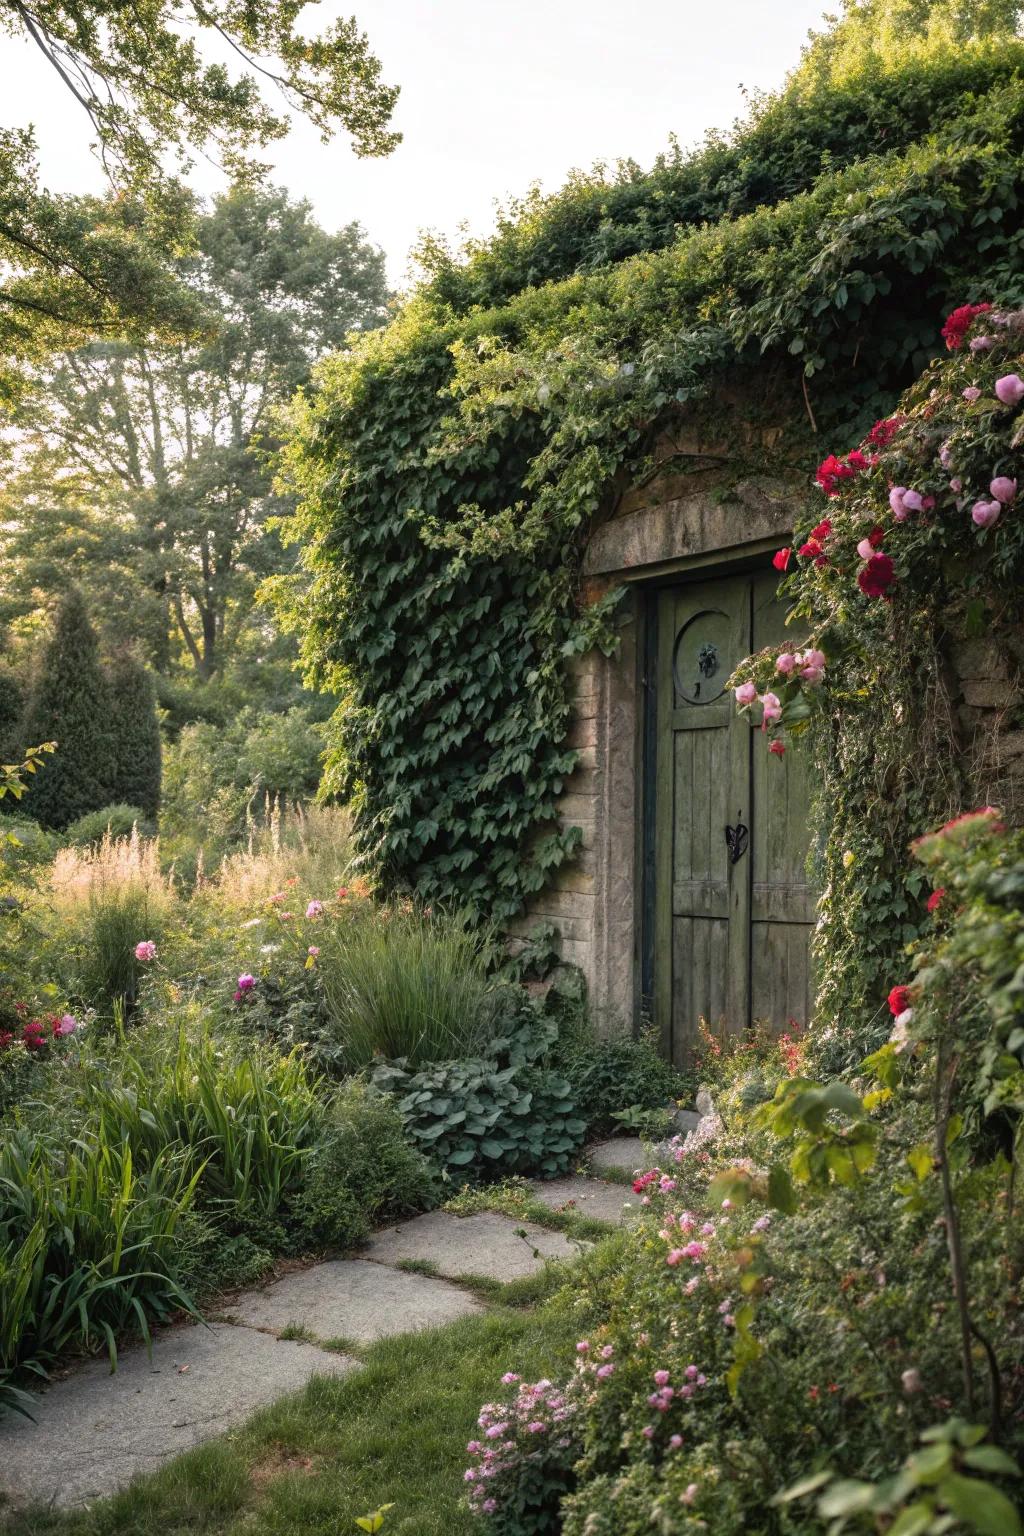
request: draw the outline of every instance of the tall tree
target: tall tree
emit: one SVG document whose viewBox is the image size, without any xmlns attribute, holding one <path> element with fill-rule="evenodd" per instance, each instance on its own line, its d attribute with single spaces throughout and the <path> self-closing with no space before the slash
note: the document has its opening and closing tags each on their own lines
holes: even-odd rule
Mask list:
<svg viewBox="0 0 1024 1536">
<path fill-rule="evenodd" d="M 290 112 L 312 122 L 326 141 L 340 125 L 361 155 L 387 154 L 399 140 L 389 125 L 398 91 L 380 80 L 380 65 L 352 17 L 308 39 L 297 30 L 301 7 L 292 0 L 201 0 L 0 0 L 0 32 L 31 40 L 82 109 L 84 129 L 93 135 L 111 193 L 108 200 L 54 197 L 39 186 L 32 130 L 14 125 L 0 129 L 0 403 L 18 391 L 24 361 L 38 361 L 54 348 L 80 345 L 88 336 L 192 331 L 200 322 L 165 259 L 181 253 L 189 241 L 189 199 L 173 175 L 187 170 L 198 152 L 217 159 L 237 182 L 259 185 L 268 170 L 253 154 L 287 133 Z M 263 94 L 268 82 L 281 94 L 284 110 L 273 110 Z M 238 66 L 235 71 L 202 51 L 210 42 Z"/>
<path fill-rule="evenodd" d="M 114 771 L 113 739 L 110 725 L 108 683 L 99 659 L 97 640 L 82 593 L 74 588 L 62 600 L 56 612 L 51 635 L 42 652 L 27 707 L 24 736 L 32 742 L 56 741 L 57 750 L 32 780 L 23 802 L 30 815 L 46 826 L 62 828 L 83 815 L 109 803 Z"/>
<path fill-rule="evenodd" d="M 237 190 L 219 199 L 198 226 L 198 250 L 179 264 L 182 280 L 216 324 L 211 338 L 192 345 L 142 346 L 96 343 L 62 359 L 23 403 L 18 466 L 0 494 L 0 546 L 9 575 L 0 617 L 9 619 L 37 607 L 41 594 L 80 580 L 99 596 L 112 633 L 130 631 L 145 644 L 150 661 L 166 671 L 180 650 L 198 677 L 211 678 L 251 623 L 254 587 L 281 559 L 279 545 L 263 536 L 267 516 L 279 508 L 260 451 L 272 438 L 275 409 L 305 380 L 316 356 L 342 343 L 347 333 L 382 321 L 387 294 L 381 253 L 366 243 L 357 224 L 328 235 L 314 222 L 308 203 L 291 201 L 282 190 Z"/>
</svg>

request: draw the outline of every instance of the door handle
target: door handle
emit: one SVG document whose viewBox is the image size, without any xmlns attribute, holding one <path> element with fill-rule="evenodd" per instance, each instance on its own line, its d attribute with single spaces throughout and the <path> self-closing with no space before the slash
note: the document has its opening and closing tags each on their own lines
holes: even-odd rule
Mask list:
<svg viewBox="0 0 1024 1536">
<path fill-rule="evenodd" d="M 725 825 L 725 837 L 729 853 L 730 864 L 735 865 L 743 856 L 747 849 L 749 841 L 749 828 L 738 819 L 735 826 Z"/>
</svg>

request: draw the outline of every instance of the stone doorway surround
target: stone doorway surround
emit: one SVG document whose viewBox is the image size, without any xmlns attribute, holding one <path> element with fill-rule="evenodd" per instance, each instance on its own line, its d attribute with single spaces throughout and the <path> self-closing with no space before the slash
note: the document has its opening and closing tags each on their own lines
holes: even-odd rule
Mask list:
<svg viewBox="0 0 1024 1536">
<path fill-rule="evenodd" d="M 580 827 L 583 842 L 577 858 L 559 869 L 512 931 L 525 935 L 536 922 L 552 922 L 560 932 L 562 958 L 583 971 L 594 1015 L 603 1029 L 636 1025 L 645 1009 L 643 947 L 652 941 L 644 931 L 645 854 L 644 815 L 645 728 L 647 724 L 646 633 L 652 595 L 666 582 L 715 577 L 765 561 L 784 543 L 811 491 L 805 477 L 784 478 L 751 471 L 751 453 L 744 462 L 695 437 L 681 446 L 678 432 L 659 443 L 654 458 L 665 465 L 645 485 L 618 496 L 591 536 L 583 558 L 584 602 L 620 585 L 627 590 L 616 614 L 620 641 L 617 655 L 588 654 L 575 662 L 573 716 L 568 742 L 579 750 L 579 763 L 558 803 L 562 824 Z M 777 427 L 761 434 L 759 458 L 780 434 Z M 688 460 L 682 474 L 675 466 Z"/>
</svg>

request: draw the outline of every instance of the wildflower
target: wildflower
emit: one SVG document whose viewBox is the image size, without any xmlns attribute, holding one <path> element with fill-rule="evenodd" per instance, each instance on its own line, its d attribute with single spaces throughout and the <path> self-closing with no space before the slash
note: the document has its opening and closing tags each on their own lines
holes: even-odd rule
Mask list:
<svg viewBox="0 0 1024 1536">
<path fill-rule="evenodd" d="M 963 487 L 961 477 L 953 477 L 950 481 L 950 489 L 955 495 L 959 495 L 962 491 Z"/>
<path fill-rule="evenodd" d="M 928 912 L 933 913 L 938 909 L 946 892 L 946 887 L 939 887 L 934 890 L 928 898 L 926 906 Z"/>
<path fill-rule="evenodd" d="M 79 1026 L 77 1019 L 72 1015 L 68 1013 L 54 1019 L 54 1035 L 68 1036 L 74 1033 Z"/>
<path fill-rule="evenodd" d="M 490 1497 L 483 1501 L 481 1508 L 484 1513 L 490 1514 L 496 1511 L 498 1506 L 497 1502 L 494 1498 Z"/>
<path fill-rule="evenodd" d="M 676 1267 L 686 1255 L 685 1249 L 672 1249 L 666 1256 L 666 1264 L 671 1267 Z"/>
<path fill-rule="evenodd" d="M 757 690 L 756 685 L 752 682 L 748 681 L 738 686 L 734 691 L 736 701 L 739 706 L 746 706 L 751 704 L 757 699 Z"/>
<path fill-rule="evenodd" d="M 680 1496 L 680 1502 L 686 1505 L 691 1505 L 696 1498 L 698 1491 L 698 1485 L 695 1483 L 690 1483 L 684 1492 Z"/>
<path fill-rule="evenodd" d="M 610 1344 L 605 1344 L 600 1351 L 602 1358 L 606 1360 L 611 1358 L 614 1354 L 614 1346 Z"/>
<path fill-rule="evenodd" d="M 666 1386 L 670 1380 L 670 1372 L 664 1369 L 660 1369 L 654 1372 L 653 1379 L 658 1386 Z"/>
<path fill-rule="evenodd" d="M 502 1384 L 507 1385 L 520 1381 L 520 1377 L 517 1373 L 511 1372 L 507 1372 L 501 1378 Z"/>
<path fill-rule="evenodd" d="M 315 945 L 308 946 L 307 954 L 310 958 L 315 959 L 320 955 L 320 947 Z"/>
<path fill-rule="evenodd" d="M 901 1380 L 904 1392 L 908 1395 L 916 1394 L 923 1389 L 923 1382 L 919 1369 L 911 1368 L 902 1373 Z"/>
<path fill-rule="evenodd" d="M 678 1449 L 683 1445 L 683 1437 L 677 1433 L 671 1436 L 668 1443 L 672 1449 Z"/>
<path fill-rule="evenodd" d="M 242 973 L 237 980 L 237 988 L 243 995 L 253 989 L 257 985 L 256 978 L 252 975 L 248 973 Z"/>
<path fill-rule="evenodd" d="M 528 1433 L 537 1434 L 546 1432 L 547 1426 L 541 1421 L 538 1420 L 530 1422 L 527 1426 Z"/>
<path fill-rule="evenodd" d="M 313 899 L 308 904 L 306 910 L 306 914 L 307 919 L 315 919 L 320 917 L 324 910 L 323 903 L 317 899 Z"/>
<path fill-rule="evenodd" d="M 990 493 L 995 500 L 1005 505 L 1012 503 L 1017 493 L 1017 480 L 1006 476 L 997 476 L 990 483 Z"/>
<path fill-rule="evenodd" d="M 643 1437 L 649 1440 L 652 1439 L 655 1433 L 655 1429 L 653 1425 L 646 1425 L 641 1432 Z"/>
<path fill-rule="evenodd" d="M 152 961 L 157 956 L 157 948 L 154 942 L 150 940 L 141 941 L 136 945 L 134 953 L 137 960 L 144 963 Z"/>
<path fill-rule="evenodd" d="M 590 1349 L 590 1343 L 586 1340 L 581 1340 L 576 1345 L 576 1352 L 582 1355 L 588 1353 Z"/>
<path fill-rule="evenodd" d="M 849 869 L 856 863 L 856 856 L 852 850 L 845 850 L 842 857 L 842 862 L 844 869 Z"/>
<path fill-rule="evenodd" d="M 981 389 L 975 386 L 968 386 L 962 392 L 962 397 L 968 401 L 972 402 L 980 398 L 982 392 Z"/>
<path fill-rule="evenodd" d="M 980 528 L 987 529 L 993 526 L 998 521 L 1002 511 L 1002 505 L 998 500 L 986 501 L 979 501 L 974 504 L 971 514 L 973 522 Z"/>
<path fill-rule="evenodd" d="M 1018 374 L 1014 373 L 1002 377 L 996 381 L 994 388 L 996 396 L 1004 405 L 1015 406 L 1024 398 L 1024 382 Z"/>
<path fill-rule="evenodd" d="M 874 553 L 858 574 L 857 581 L 861 591 L 869 598 L 884 597 L 894 578 L 894 565 L 890 557 L 884 554 Z"/>
<path fill-rule="evenodd" d="M 599 1367 L 596 1373 L 598 1379 L 604 1380 L 610 1377 L 614 1372 L 615 1368 L 614 1364 L 609 1363 Z"/>
<path fill-rule="evenodd" d="M 990 336 L 984 335 L 978 337 L 972 338 L 969 344 L 970 352 L 977 353 L 990 349 L 994 343 L 994 338 Z"/>
<path fill-rule="evenodd" d="M 792 553 L 791 547 L 783 547 L 776 552 L 773 557 L 772 564 L 777 571 L 784 572 L 788 567 Z"/>
</svg>

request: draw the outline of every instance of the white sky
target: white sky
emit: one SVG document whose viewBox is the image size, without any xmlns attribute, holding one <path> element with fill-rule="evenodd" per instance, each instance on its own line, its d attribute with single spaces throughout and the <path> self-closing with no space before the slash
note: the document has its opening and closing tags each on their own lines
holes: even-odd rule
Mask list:
<svg viewBox="0 0 1024 1536">
<path fill-rule="evenodd" d="M 740 88 L 771 88 L 795 62 L 809 27 L 820 25 L 823 0 L 561 0 L 329 0 L 306 11 L 304 30 L 319 30 L 323 20 L 354 11 L 383 64 L 384 79 L 402 87 L 395 123 L 406 139 L 390 159 L 359 161 L 341 137 L 325 147 L 304 123 L 267 154 L 275 163 L 274 180 L 312 201 L 321 222 L 330 229 L 355 218 L 386 251 L 391 282 L 402 283 L 409 250 L 424 227 L 455 237 L 464 221 L 475 235 L 492 227 L 494 202 L 525 191 L 533 180 L 554 191 L 572 167 L 630 157 L 648 165 L 673 131 L 687 147 L 709 127 L 727 127 L 744 108 Z M 0 37 L 0 125 L 36 127 L 43 181 L 52 191 L 98 191 L 102 181 L 89 151 L 89 123 L 32 44 Z M 220 184 L 205 166 L 191 178 L 206 193 Z"/>
</svg>

